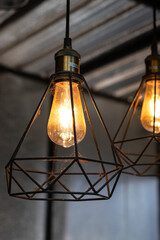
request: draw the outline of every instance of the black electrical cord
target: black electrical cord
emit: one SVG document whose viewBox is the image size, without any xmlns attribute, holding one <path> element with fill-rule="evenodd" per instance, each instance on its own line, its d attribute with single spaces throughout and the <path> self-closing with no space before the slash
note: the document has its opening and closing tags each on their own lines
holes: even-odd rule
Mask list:
<svg viewBox="0 0 160 240">
<path fill-rule="evenodd" d="M 158 55 L 156 54 L 158 54 L 157 45 L 157 33 L 156 18 L 156 0 L 154 0 L 153 9 L 153 37 L 151 49 L 152 50 L 152 54 Z"/>
<path fill-rule="evenodd" d="M 70 0 L 66 0 L 66 30 L 64 42 L 64 47 L 71 47 L 71 38 L 69 36 L 70 20 Z"/>
<path fill-rule="evenodd" d="M 70 0 L 67 0 L 66 9 L 66 32 L 65 37 L 68 38 L 69 38 L 69 32 L 70 18 Z"/>
</svg>

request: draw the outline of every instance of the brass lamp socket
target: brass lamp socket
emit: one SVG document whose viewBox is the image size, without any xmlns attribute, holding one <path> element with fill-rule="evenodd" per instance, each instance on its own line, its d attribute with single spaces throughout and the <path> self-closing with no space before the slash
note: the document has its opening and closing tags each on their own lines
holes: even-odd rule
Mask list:
<svg viewBox="0 0 160 240">
<path fill-rule="evenodd" d="M 64 47 L 66 48 L 60 50 L 55 54 L 55 58 L 56 66 L 55 65 L 56 73 L 67 71 L 80 74 L 80 54 L 74 50 L 69 46 Z"/>
<path fill-rule="evenodd" d="M 160 74 L 160 55 L 156 54 L 156 55 L 151 54 L 153 55 L 149 55 L 145 60 L 146 68 L 146 72 L 147 76 L 149 74 L 153 74 L 155 73 Z"/>
</svg>

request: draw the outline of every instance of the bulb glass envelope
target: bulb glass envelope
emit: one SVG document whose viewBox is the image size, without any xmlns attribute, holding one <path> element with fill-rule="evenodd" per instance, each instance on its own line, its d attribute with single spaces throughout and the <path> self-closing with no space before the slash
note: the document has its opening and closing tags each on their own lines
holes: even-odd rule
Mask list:
<svg viewBox="0 0 160 240">
<path fill-rule="evenodd" d="M 124 166 L 123 173 L 140 176 L 159 176 L 160 154 L 158 151 L 160 144 L 160 107 L 159 103 L 160 89 L 160 73 L 151 73 L 144 76 L 138 90 L 121 123 L 118 129 L 114 139 L 114 145 Z"/>
<path fill-rule="evenodd" d="M 102 118 L 85 80 L 82 75 L 76 73 L 66 72 L 62 72 L 56 74 L 51 77 L 51 81 L 48 86 L 37 108 L 20 141 L 11 159 L 6 167 L 7 181 L 8 191 L 9 195 L 16 197 L 30 200 L 34 199 L 39 200 L 81 201 L 109 199 L 112 196 L 122 170 L 122 164 Z M 62 82 L 64 81 L 68 81 L 70 86 L 70 91 L 72 115 L 72 119 L 74 138 L 74 143 L 72 147 L 66 148 L 56 145 L 56 150 L 54 155 L 45 157 L 16 157 L 23 146 L 25 139 L 29 135 L 32 130 L 32 125 L 34 125 L 39 117 L 38 115 L 46 97 L 50 93 L 54 95 L 54 85 L 58 82 Z M 73 83 L 78 83 L 86 122 L 86 134 L 83 140 L 79 144 L 77 140 L 76 121 L 74 108 Z M 42 165 L 46 165 L 48 162 L 50 165 L 50 170 L 44 170 Z M 93 119 L 91 118 L 92 114 L 96 114 Z M 100 128 L 104 131 L 100 134 Z"/>
</svg>

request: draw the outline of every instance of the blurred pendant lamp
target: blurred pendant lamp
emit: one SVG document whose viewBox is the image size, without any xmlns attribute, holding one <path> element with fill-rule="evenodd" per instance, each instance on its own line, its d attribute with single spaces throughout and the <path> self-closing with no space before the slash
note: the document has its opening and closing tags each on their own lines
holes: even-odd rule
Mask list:
<svg viewBox="0 0 160 240">
<path fill-rule="evenodd" d="M 0 9 L 4 9 L 7 10 L 11 9 L 24 7 L 29 1 L 30 0 L 0 0 Z"/>
<path fill-rule="evenodd" d="M 159 163 L 160 165 L 160 155 L 158 151 L 160 144 L 160 56 L 157 50 L 157 41 L 156 18 L 156 0 L 153 7 L 153 39 L 151 49 L 151 54 L 145 59 L 146 69 L 146 74 L 143 76 L 142 81 L 136 94 L 118 129 L 114 139 L 114 145 L 117 150 L 122 162 L 124 165 L 123 173 L 135 175 L 140 176 L 159 176 L 160 174 Z"/>
<path fill-rule="evenodd" d="M 72 49 L 71 39 L 69 37 L 69 27 L 70 1 L 67 0 L 66 17 L 66 36 L 64 40 L 64 48 L 55 54 L 55 60 L 56 64 L 55 69 L 56 73 L 51 76 L 50 82 L 37 108 L 15 150 L 6 168 L 8 192 L 10 196 L 26 199 L 72 201 L 81 201 L 109 199 L 112 195 L 117 183 L 122 170 L 122 166 L 119 157 L 99 111 L 86 82 L 84 78 L 80 73 L 80 57 L 79 53 Z M 55 151 L 53 155 L 40 157 L 17 157 L 22 149 L 26 139 L 32 131 L 33 126 L 41 116 L 40 111 L 43 107 L 44 101 L 50 93 L 53 97 L 53 100 L 47 126 L 43 126 L 48 134 L 48 138 L 55 144 Z M 46 171 L 46 163 L 50 163 L 50 169 Z"/>
</svg>

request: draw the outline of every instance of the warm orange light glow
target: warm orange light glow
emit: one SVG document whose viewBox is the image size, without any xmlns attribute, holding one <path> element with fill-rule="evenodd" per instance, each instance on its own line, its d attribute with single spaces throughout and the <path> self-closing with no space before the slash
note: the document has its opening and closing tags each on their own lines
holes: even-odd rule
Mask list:
<svg viewBox="0 0 160 240">
<path fill-rule="evenodd" d="M 71 105 L 70 88 L 69 82 L 65 81 L 67 82 L 59 82 L 55 84 L 55 91 L 53 101 L 49 118 L 48 123 L 48 135 L 52 142 L 53 142 L 66 148 L 70 147 L 70 146 L 74 145 L 74 133 L 73 126 L 72 109 Z M 73 95 L 74 106 L 75 122 L 76 128 L 77 142 L 79 143 L 85 137 L 86 131 L 86 126 L 82 105 L 80 95 L 79 88 L 77 83 L 72 83 Z"/>
<path fill-rule="evenodd" d="M 154 119 L 154 114 L 155 116 L 155 131 L 156 133 L 160 132 L 160 81 L 157 80 L 156 83 L 156 96 L 155 93 L 155 85 L 154 87 L 155 81 L 150 81 L 146 82 L 146 88 L 145 95 L 142 108 L 141 115 L 141 122 L 143 126 L 146 130 L 151 132 L 153 131 Z"/>
</svg>

